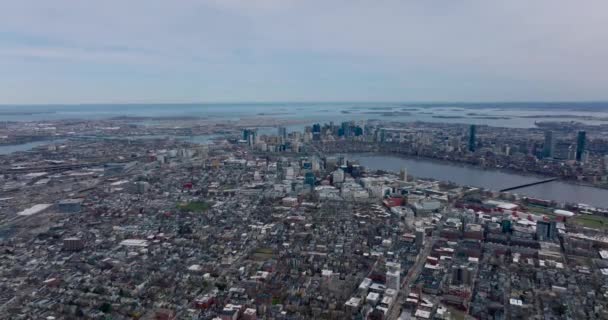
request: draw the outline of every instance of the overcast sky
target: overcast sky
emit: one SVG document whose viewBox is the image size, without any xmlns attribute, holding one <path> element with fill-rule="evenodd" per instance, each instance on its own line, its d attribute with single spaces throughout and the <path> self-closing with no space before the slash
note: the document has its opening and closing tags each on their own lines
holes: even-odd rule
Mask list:
<svg viewBox="0 0 608 320">
<path fill-rule="evenodd" d="M 166 0 L 73 0 L 0 0 L 0 104 L 26 103 L 160 102 L 271 101 L 543 101 L 608 100 L 608 0 L 567 1 L 555 0 L 460 1 L 322 0 Z"/>
</svg>

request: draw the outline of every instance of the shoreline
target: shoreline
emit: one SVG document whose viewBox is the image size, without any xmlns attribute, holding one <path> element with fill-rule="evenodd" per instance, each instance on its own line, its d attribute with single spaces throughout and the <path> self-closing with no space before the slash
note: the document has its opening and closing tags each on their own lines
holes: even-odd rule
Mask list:
<svg viewBox="0 0 608 320">
<path fill-rule="evenodd" d="M 440 164 L 466 168 L 477 169 L 488 171 L 499 172 L 509 174 L 518 175 L 524 177 L 532 177 L 540 179 L 555 178 L 559 178 L 554 182 L 562 182 L 571 185 L 593 188 L 599 190 L 608 190 L 608 187 L 602 187 L 582 182 L 566 179 L 559 177 L 534 173 L 518 171 L 518 170 L 504 168 L 484 167 L 463 162 L 451 161 L 448 160 L 421 156 L 415 156 L 392 152 L 380 152 L 376 153 L 367 151 L 368 152 L 340 152 L 336 154 L 349 154 L 368 155 L 372 156 L 376 155 L 383 156 L 392 156 L 405 159 L 413 160 L 434 162 Z M 433 177 L 432 179 L 442 181 Z"/>
</svg>

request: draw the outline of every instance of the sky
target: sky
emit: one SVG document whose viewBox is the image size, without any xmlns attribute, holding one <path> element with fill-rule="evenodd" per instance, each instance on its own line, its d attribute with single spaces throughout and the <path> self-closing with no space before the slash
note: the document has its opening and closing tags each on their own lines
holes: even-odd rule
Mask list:
<svg viewBox="0 0 608 320">
<path fill-rule="evenodd" d="M 0 0 L 0 104 L 219 102 L 328 101 L 603 101 L 608 100 L 608 0 L 519 0 L 498 1 L 478 0 L 444 1 L 376 0 L 109 0 L 90 1 L 73 0 Z"/>
</svg>

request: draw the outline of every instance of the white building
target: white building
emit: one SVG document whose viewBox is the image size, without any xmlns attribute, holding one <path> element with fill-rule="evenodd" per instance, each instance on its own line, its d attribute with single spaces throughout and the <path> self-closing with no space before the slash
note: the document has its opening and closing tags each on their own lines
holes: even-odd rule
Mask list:
<svg viewBox="0 0 608 320">
<path fill-rule="evenodd" d="M 386 276 L 386 280 L 387 288 L 393 289 L 395 290 L 399 290 L 400 284 L 400 272 L 398 271 L 387 271 Z"/>
<path fill-rule="evenodd" d="M 340 183 L 344 182 L 344 171 L 341 169 L 337 169 L 339 170 L 334 171 L 332 175 L 332 179 L 334 184 L 336 183 Z"/>
<path fill-rule="evenodd" d="M 402 181 L 406 181 L 408 180 L 408 176 L 407 169 L 404 167 L 403 167 L 400 172 L 400 180 Z"/>
</svg>

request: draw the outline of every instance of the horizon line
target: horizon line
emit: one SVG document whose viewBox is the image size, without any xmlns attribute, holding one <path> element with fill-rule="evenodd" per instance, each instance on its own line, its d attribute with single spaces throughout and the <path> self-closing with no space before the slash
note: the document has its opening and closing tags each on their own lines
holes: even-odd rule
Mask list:
<svg viewBox="0 0 608 320">
<path fill-rule="evenodd" d="M 545 103 L 551 103 L 555 104 L 568 103 L 578 104 L 585 103 L 608 103 L 608 99 L 604 100 L 541 100 L 487 101 L 449 101 L 445 100 L 437 101 L 431 101 L 427 100 L 421 101 L 350 101 L 347 100 L 343 101 L 332 100 L 328 101 L 239 101 L 215 101 L 199 102 L 195 101 L 189 102 L 108 102 L 92 102 L 68 103 L 0 103 L 0 107 L 21 106 L 88 106 L 111 105 L 131 105 L 135 106 L 152 105 L 164 105 L 168 104 L 181 105 L 220 105 L 241 104 L 246 105 L 275 104 L 360 104 L 372 103 L 393 104 L 486 104 L 515 104 L 530 103 L 534 104 Z"/>
</svg>

